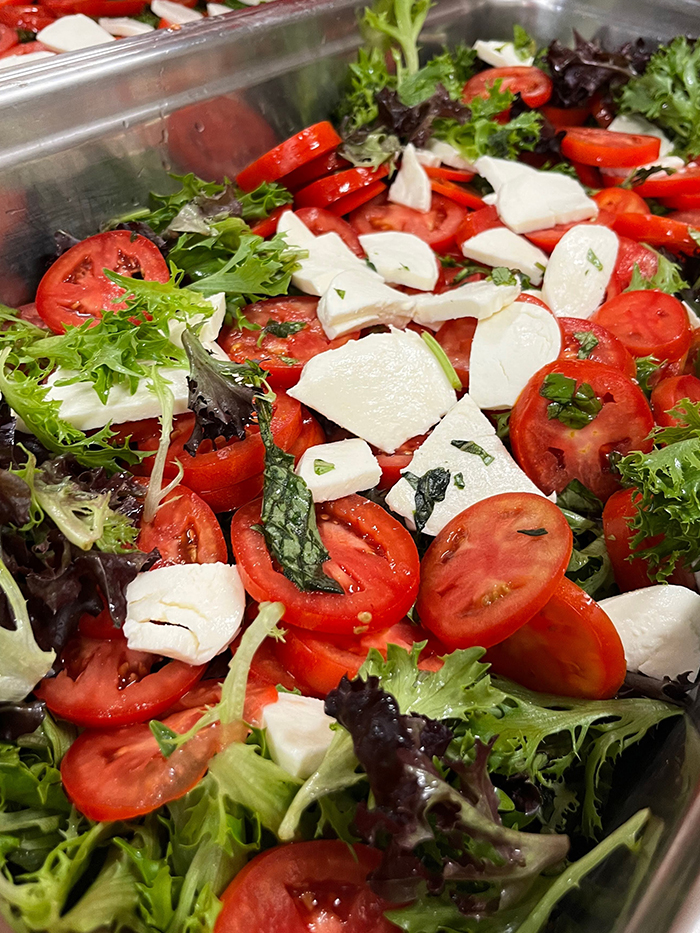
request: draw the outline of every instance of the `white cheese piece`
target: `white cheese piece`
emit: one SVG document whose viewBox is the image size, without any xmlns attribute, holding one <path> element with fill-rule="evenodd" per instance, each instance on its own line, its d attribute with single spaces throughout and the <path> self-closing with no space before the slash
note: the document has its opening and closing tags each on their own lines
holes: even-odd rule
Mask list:
<svg viewBox="0 0 700 933">
<path fill-rule="evenodd" d="M 690 304 L 684 301 L 683 304 L 688 314 L 688 317 L 691 328 L 695 329 L 700 328 L 700 318 L 696 312 Z"/>
<path fill-rule="evenodd" d="M 455 403 L 456 395 L 438 360 L 417 333 L 392 329 L 390 333 L 372 334 L 315 356 L 305 365 L 297 385 L 288 390 L 288 394 L 374 446 L 390 454 L 410 438 L 427 432 Z"/>
<path fill-rule="evenodd" d="M 496 206 L 500 219 L 515 233 L 522 234 L 558 225 L 571 223 L 596 217 L 598 213 L 598 204 L 588 197 L 583 187 L 577 180 L 557 172 L 535 172 L 534 176 L 521 174 L 504 182 L 498 189 Z"/>
<path fill-rule="evenodd" d="M 482 200 L 486 206 L 495 206 L 497 202 L 497 193 L 493 192 L 483 196 Z"/>
<path fill-rule="evenodd" d="M 68 52 L 116 41 L 112 35 L 87 16 L 83 14 L 75 14 L 62 17 L 44 28 L 37 34 L 36 39 L 48 48 L 56 52 Z"/>
<path fill-rule="evenodd" d="M 439 325 L 446 321 L 466 317 L 485 319 L 498 312 L 515 301 L 520 293 L 520 285 L 499 285 L 487 280 L 482 280 L 463 284 L 440 294 L 425 294 L 416 296 L 413 320 L 424 326 Z"/>
<path fill-rule="evenodd" d="M 0 58 L 0 69 L 7 70 L 16 67 L 24 65 L 32 64 L 47 58 L 54 57 L 56 53 L 48 50 L 41 50 L 36 52 L 20 55 L 9 56 L 4 58 Z"/>
<path fill-rule="evenodd" d="M 659 178 L 684 168 L 685 164 L 684 160 L 678 156 L 668 155 L 656 159 L 655 161 L 630 169 L 617 167 L 613 168 L 601 168 L 600 170 L 603 175 L 616 179 L 618 185 L 627 178 L 632 176 L 641 171 L 647 172 L 651 169 L 656 169 L 658 170 L 646 176 L 646 180 Z"/>
<path fill-rule="evenodd" d="M 385 285 L 366 269 L 360 272 L 352 271 L 342 272 L 335 276 L 317 305 L 317 315 L 327 337 L 331 339 L 377 324 L 404 326 L 410 321 L 415 302 L 414 298 Z"/>
<path fill-rule="evenodd" d="M 204 321 L 198 333 L 199 340 L 209 349 L 209 344 L 217 339 L 223 325 L 226 312 L 226 294 L 222 292 L 211 296 L 206 300 L 214 307 L 214 313 L 206 319 L 204 314 L 193 316 L 187 320 L 172 320 L 168 323 L 170 340 L 178 347 L 182 347 L 182 334 L 187 327 L 195 327 Z"/>
<path fill-rule="evenodd" d="M 619 246 L 618 236 L 607 227 L 583 224 L 574 227 L 565 233 L 552 252 L 544 278 L 542 293 L 545 302 L 558 317 L 589 318 L 601 303 L 616 263 Z"/>
<path fill-rule="evenodd" d="M 412 474 L 419 477 L 438 466 L 450 471 L 451 479 L 443 501 L 436 503 L 424 529 L 427 534 L 437 535 L 452 518 L 478 501 L 506 492 L 525 492 L 542 494 L 511 457 L 497 435 L 494 428 L 469 395 L 465 395 L 448 413 L 414 454 L 409 469 Z M 386 498 L 387 505 L 402 516 L 413 526 L 415 503 L 415 493 L 408 481 L 402 478 L 389 492 Z M 453 440 L 474 442 L 495 459 L 486 466 L 480 455 L 461 450 L 452 444 Z M 464 488 L 455 485 L 454 478 L 460 474 Z"/>
<path fill-rule="evenodd" d="M 432 138 L 426 143 L 426 150 L 439 158 L 439 163 L 446 165 L 451 168 L 472 172 L 476 171 L 475 166 L 471 163 L 467 161 L 455 147 L 445 141 Z"/>
<path fill-rule="evenodd" d="M 381 476 L 381 468 L 369 445 L 361 438 L 353 438 L 326 444 L 319 445 L 306 449 L 296 468 L 296 472 L 303 478 L 310 490 L 315 502 L 331 501 L 376 486 Z"/>
<path fill-rule="evenodd" d="M 685 587 L 673 585 L 654 585 L 601 600 L 599 604 L 611 619 L 623 643 L 628 670 L 640 672 L 656 678 L 675 677 L 689 671 L 693 680 L 700 667 L 700 594 Z"/>
<path fill-rule="evenodd" d="M 427 149 L 416 149 L 416 157 L 420 164 L 426 167 L 437 167 L 441 165 L 441 159 L 438 155 Z"/>
<path fill-rule="evenodd" d="M 98 19 L 98 24 L 111 35 L 117 37 L 130 37 L 143 34 L 154 31 L 154 27 L 148 23 L 144 23 L 129 17 L 102 17 Z"/>
<path fill-rule="evenodd" d="M 511 408 L 529 380 L 542 367 L 558 358 L 561 348 L 561 330 L 554 316 L 546 309 L 530 302 L 520 301 L 512 304 L 487 319 L 480 320 L 476 328 L 471 349 L 469 369 L 469 393 L 480 409 L 496 409 Z"/>
<path fill-rule="evenodd" d="M 213 2 L 215 3 L 207 3 L 207 15 L 210 17 L 221 15 L 223 15 L 232 11 L 232 8 L 222 4 Z"/>
<path fill-rule="evenodd" d="M 415 147 L 410 142 L 404 149 L 400 168 L 389 189 L 388 196 L 389 200 L 426 214 L 431 209 L 432 192 L 429 178 L 423 167 L 417 159 Z"/>
<path fill-rule="evenodd" d="M 520 271 L 528 276 L 533 285 L 539 285 L 549 260 L 546 254 L 523 237 L 504 227 L 498 227 L 483 231 L 461 243 L 461 251 L 465 257 L 494 267 L 501 266 Z"/>
<path fill-rule="evenodd" d="M 489 40 L 477 40 L 472 47 L 483 62 L 495 67 L 532 66 L 535 57 L 531 56 L 521 57 L 516 50 L 513 42 L 509 41 Z"/>
<path fill-rule="evenodd" d="M 405 286 L 425 291 L 432 291 L 438 281 L 439 271 L 436 255 L 426 242 L 413 234 L 394 231 L 384 231 L 376 233 L 363 235 L 358 238 L 370 262 L 387 283 Z"/>
<path fill-rule="evenodd" d="M 164 20 L 171 25 L 183 25 L 189 22 L 197 21 L 203 18 L 202 14 L 195 10 L 185 7 L 174 0 L 152 0 L 151 4 L 151 9 L 154 14 Z"/>
<path fill-rule="evenodd" d="M 674 148 L 673 144 L 662 130 L 639 114 L 618 114 L 610 123 L 607 129 L 612 132 L 650 136 L 654 136 L 660 140 L 660 158 L 669 155 Z"/>
<path fill-rule="evenodd" d="M 482 156 L 475 162 L 475 167 L 479 174 L 487 180 L 497 194 L 503 184 L 516 178 L 523 177 L 534 179 L 539 175 L 537 170 L 521 162 L 488 156 Z"/>
<path fill-rule="evenodd" d="M 237 567 L 218 562 L 169 566 L 140 574 L 126 587 L 127 611 L 123 629 L 129 648 L 170 657 L 194 665 L 204 664 L 227 648 L 239 631 L 245 608 L 246 597 Z"/>
<path fill-rule="evenodd" d="M 352 271 L 367 277 L 372 277 L 379 283 L 383 282 L 381 276 L 373 272 L 367 264 L 352 252 L 337 233 L 333 231 L 316 237 L 292 211 L 286 211 L 280 216 L 276 232 L 285 234 L 287 242 L 291 248 L 306 251 L 309 257 L 299 260 L 299 268 L 292 276 L 292 284 L 307 294 L 321 296 L 328 290 L 334 277 L 344 271 Z"/>
<path fill-rule="evenodd" d="M 263 707 L 262 723 L 266 731 L 267 741 L 273 761 L 294 777 L 305 780 L 315 772 L 323 760 L 333 737 L 330 726 L 336 721 L 324 713 L 324 700 L 292 694 L 280 693 L 276 702 Z"/>
</svg>

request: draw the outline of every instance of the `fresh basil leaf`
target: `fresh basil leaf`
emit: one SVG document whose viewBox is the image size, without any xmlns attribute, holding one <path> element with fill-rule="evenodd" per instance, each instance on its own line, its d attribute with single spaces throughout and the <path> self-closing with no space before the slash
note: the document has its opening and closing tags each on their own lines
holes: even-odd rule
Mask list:
<svg viewBox="0 0 700 933">
<path fill-rule="evenodd" d="M 550 373 L 545 378 L 540 390 L 540 395 L 551 402 L 547 407 L 547 416 L 549 420 L 556 419 L 569 427 L 579 430 L 591 422 L 602 409 L 603 404 L 595 395 L 593 388 L 587 383 L 576 384 L 576 380 L 559 373 Z"/>
<path fill-rule="evenodd" d="M 418 532 L 422 532 L 434 509 L 435 504 L 444 500 L 450 481 L 450 472 L 444 468 L 438 466 L 419 477 L 409 472 L 403 473 L 403 478 L 407 480 L 415 492 L 414 520 Z"/>
<path fill-rule="evenodd" d="M 602 263 L 595 253 L 592 248 L 589 248 L 587 255 L 587 261 L 592 265 L 599 271 L 603 271 L 603 265 Z"/>
<path fill-rule="evenodd" d="M 335 465 L 332 463 L 323 460 L 323 459 L 318 458 L 314 460 L 313 468 L 314 466 L 314 473 L 317 475 L 323 475 L 331 471 L 335 470 Z"/>
<path fill-rule="evenodd" d="M 538 537 L 543 536 L 548 534 L 548 531 L 544 528 L 537 528 L 535 529 L 520 529 L 516 532 L 531 537 Z"/>
<path fill-rule="evenodd" d="M 503 285 L 514 286 L 519 284 L 517 279 L 513 271 L 506 267 L 495 267 L 491 272 L 489 277 L 495 285 Z"/>
<path fill-rule="evenodd" d="M 452 440 L 451 445 L 462 451 L 475 455 L 481 458 L 486 466 L 488 466 L 494 462 L 494 457 L 473 441 L 467 440 Z"/>
<path fill-rule="evenodd" d="M 595 348 L 599 345 L 599 341 L 592 331 L 581 331 L 574 333 L 574 337 L 579 344 L 579 349 L 577 355 L 577 359 L 588 359 Z"/>
<path fill-rule="evenodd" d="M 644 357 L 638 357 L 635 359 L 636 367 L 636 379 L 640 387 L 646 396 L 650 397 L 652 389 L 651 380 L 659 371 L 661 363 L 655 356 L 651 355 Z"/>
<path fill-rule="evenodd" d="M 306 322 L 290 321 L 283 322 L 270 319 L 264 327 L 261 332 L 256 345 L 260 347 L 265 336 L 269 335 L 283 339 L 285 339 L 297 333 L 307 326 Z"/>
<path fill-rule="evenodd" d="M 459 472 L 453 475 L 453 480 L 455 487 L 461 490 L 465 489 L 465 482 L 463 474 Z"/>
</svg>

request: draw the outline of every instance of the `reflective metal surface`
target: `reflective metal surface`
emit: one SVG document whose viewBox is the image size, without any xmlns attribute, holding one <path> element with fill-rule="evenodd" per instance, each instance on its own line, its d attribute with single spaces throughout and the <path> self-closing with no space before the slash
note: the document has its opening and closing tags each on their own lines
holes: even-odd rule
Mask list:
<svg viewBox="0 0 700 933">
<path fill-rule="evenodd" d="M 302 126 L 328 115 L 337 97 L 339 80 L 358 43 L 356 0 L 280 0 L 273 4 L 203 21 L 176 32 L 159 32 L 68 55 L 0 76 L 0 300 L 14 306 L 29 300 L 52 249 L 52 232 L 62 228 L 80 237 L 96 231 L 105 221 L 142 203 L 149 190 L 169 187 L 165 171 L 194 172 L 214 179 L 232 175 L 254 157 Z M 647 742 L 631 753 L 607 815 L 610 828 L 646 805 L 655 813 L 637 858 L 621 852 L 567 899 L 546 933 L 692 933 L 700 930 L 700 816 L 700 740 L 694 724 L 689 719 L 668 729 L 663 742 Z M 556 37 L 569 41 L 572 27 L 609 45 L 640 36 L 665 39 L 680 33 L 700 33 L 700 7 L 695 0 L 590 0 L 443 0 L 431 12 L 425 38 L 431 47 L 458 40 L 505 37 L 516 20 L 544 42 Z"/>
</svg>

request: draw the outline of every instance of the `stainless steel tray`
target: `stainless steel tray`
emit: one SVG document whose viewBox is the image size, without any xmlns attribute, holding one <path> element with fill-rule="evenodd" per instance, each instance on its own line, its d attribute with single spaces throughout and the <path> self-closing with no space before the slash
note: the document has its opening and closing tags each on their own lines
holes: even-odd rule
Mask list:
<svg viewBox="0 0 700 933">
<path fill-rule="evenodd" d="M 276 141 L 331 112 L 346 63 L 358 46 L 357 16 L 362 5 L 353 0 L 280 0 L 273 4 L 203 21 L 175 33 L 162 32 L 68 55 L 0 76 L 0 300 L 15 306 L 29 300 L 53 247 L 52 232 L 62 228 L 80 237 L 95 232 L 104 221 L 143 202 L 149 190 L 168 187 L 165 171 L 194 171 L 208 178 L 230 176 Z M 568 898 L 546 933 L 692 933 L 700 930 L 700 745 L 695 714 L 669 729 L 662 743 L 633 752 L 627 766 L 627 792 L 616 796 L 613 825 L 643 806 L 650 806 L 655 816 L 637 859 L 620 853 Z M 441 0 L 429 17 L 424 44 L 436 47 L 450 41 L 505 37 L 517 21 L 543 41 L 557 37 L 569 41 L 572 28 L 610 44 L 641 36 L 664 39 L 680 33 L 700 34 L 700 4 L 692 0 Z"/>
</svg>

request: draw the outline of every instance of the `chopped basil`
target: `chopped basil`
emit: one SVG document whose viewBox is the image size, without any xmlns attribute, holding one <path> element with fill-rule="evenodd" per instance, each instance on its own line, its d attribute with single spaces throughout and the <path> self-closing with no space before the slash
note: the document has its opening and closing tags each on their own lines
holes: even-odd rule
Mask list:
<svg viewBox="0 0 700 933">
<path fill-rule="evenodd" d="M 335 469 L 335 465 L 319 458 L 314 460 L 313 468 L 314 466 L 314 473 L 317 475 L 322 475 L 327 473 Z"/>
<path fill-rule="evenodd" d="M 462 389 L 462 383 L 447 355 L 444 350 L 432 334 L 424 330 L 420 335 L 428 347 L 437 359 L 452 387 L 456 390 Z"/>
<path fill-rule="evenodd" d="M 415 499 L 414 518 L 417 531 L 422 532 L 434 509 L 435 504 L 444 500 L 450 480 L 450 472 L 442 467 L 436 467 L 419 477 L 409 472 L 405 472 L 403 476 L 415 491 Z"/>
<path fill-rule="evenodd" d="M 511 410 L 493 413 L 492 417 L 495 419 L 496 425 L 496 433 L 499 439 L 504 440 L 508 438 L 510 429 L 509 425 L 511 414 Z"/>
<path fill-rule="evenodd" d="M 272 336 L 285 339 L 298 332 L 306 326 L 306 322 L 294 321 L 277 321 L 270 319 L 262 330 L 257 341 L 257 346 L 260 347 L 263 339 L 268 334 Z"/>
<path fill-rule="evenodd" d="M 587 261 L 592 265 L 599 271 L 603 271 L 603 265 L 602 263 L 595 253 L 592 248 L 589 248 L 587 255 Z"/>
<path fill-rule="evenodd" d="M 335 290 L 337 294 L 341 299 L 342 300 L 344 300 L 346 295 L 346 291 L 342 289 L 335 288 L 334 290 Z"/>
<path fill-rule="evenodd" d="M 650 383 L 651 378 L 658 372 L 660 365 L 660 361 L 655 357 L 651 355 L 644 357 L 640 357 L 635 360 L 636 366 L 636 378 L 640 387 L 647 397 L 650 395 L 652 387 Z"/>
<path fill-rule="evenodd" d="M 547 416 L 549 420 L 556 419 L 567 426 L 578 430 L 584 427 L 593 420 L 603 407 L 602 403 L 595 395 L 593 388 L 587 383 L 582 383 L 577 387 L 576 380 L 559 373 L 550 373 L 545 378 L 540 391 L 541 396 L 551 402 L 547 407 Z"/>
<path fill-rule="evenodd" d="M 478 456 L 482 459 L 485 465 L 488 466 L 494 461 L 494 457 L 473 441 L 467 440 L 452 440 L 451 445 L 462 451 Z"/>
<path fill-rule="evenodd" d="M 666 168 L 660 169 L 658 165 L 654 165 L 647 167 L 638 169 L 625 179 L 619 186 L 625 189 L 629 189 L 642 184 L 653 175 L 662 172 L 667 176 L 675 174 L 677 170 L 672 168 Z"/>
<path fill-rule="evenodd" d="M 462 473 L 461 472 L 454 474 L 453 480 L 454 484 L 457 488 L 461 490 L 465 488 L 465 481 Z"/>
<path fill-rule="evenodd" d="M 521 529 L 516 532 L 527 536 L 537 537 L 549 534 L 547 530 L 543 528 L 537 528 L 535 529 Z"/>
<path fill-rule="evenodd" d="M 593 351 L 599 344 L 598 338 L 590 331 L 583 331 L 574 333 L 574 337 L 580 345 L 577 355 L 578 359 L 588 359 Z"/>
<path fill-rule="evenodd" d="M 286 365 L 291 366 L 299 364 L 299 360 L 295 358 L 286 356 L 280 356 L 279 358 L 281 362 L 282 362 Z"/>
<path fill-rule="evenodd" d="M 522 61 L 529 60 L 535 56 L 537 49 L 536 42 L 524 28 L 516 23 L 513 28 L 514 37 L 513 42 L 514 49 L 518 57 Z"/>
<path fill-rule="evenodd" d="M 518 280 L 512 270 L 506 267 L 497 267 L 492 270 L 490 277 L 491 281 L 496 285 L 501 285 L 514 286 L 518 284 Z"/>
</svg>

